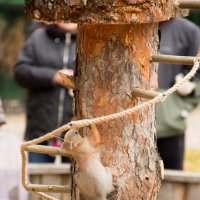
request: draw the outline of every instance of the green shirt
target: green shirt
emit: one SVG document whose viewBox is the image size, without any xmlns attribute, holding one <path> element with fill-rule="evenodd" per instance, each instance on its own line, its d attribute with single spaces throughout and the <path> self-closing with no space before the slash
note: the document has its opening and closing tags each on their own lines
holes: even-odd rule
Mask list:
<svg viewBox="0 0 200 200">
<path fill-rule="evenodd" d="M 156 105 L 156 121 L 157 137 L 160 138 L 168 137 L 173 136 L 184 133 L 186 127 L 186 123 L 187 113 L 189 113 L 197 106 L 200 101 L 200 80 L 196 81 L 195 80 L 196 85 L 195 89 L 192 94 L 186 97 L 184 97 L 175 92 L 166 99 L 165 101 L 161 102 Z"/>
</svg>

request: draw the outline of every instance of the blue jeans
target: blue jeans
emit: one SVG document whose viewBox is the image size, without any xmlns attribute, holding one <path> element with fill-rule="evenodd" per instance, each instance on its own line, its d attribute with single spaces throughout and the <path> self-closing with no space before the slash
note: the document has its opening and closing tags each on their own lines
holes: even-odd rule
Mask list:
<svg viewBox="0 0 200 200">
<path fill-rule="evenodd" d="M 53 163 L 55 159 L 55 157 L 53 156 L 51 156 L 47 154 L 42 154 L 31 152 L 29 152 L 29 162 L 32 163 Z"/>
<path fill-rule="evenodd" d="M 29 162 L 32 163 L 53 163 L 55 160 L 55 156 L 51 156 L 47 154 L 42 154 L 31 152 L 30 151 L 28 156 L 29 158 Z M 68 157 L 60 157 L 62 158 L 62 162 L 65 163 L 70 163 L 71 161 L 72 160 Z"/>
</svg>

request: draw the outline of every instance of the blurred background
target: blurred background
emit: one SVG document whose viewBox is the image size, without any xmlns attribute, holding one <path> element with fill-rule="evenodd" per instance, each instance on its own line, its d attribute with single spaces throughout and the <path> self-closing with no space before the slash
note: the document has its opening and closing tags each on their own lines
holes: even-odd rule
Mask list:
<svg viewBox="0 0 200 200">
<path fill-rule="evenodd" d="M 6 114 L 7 122 L 0 130 L 0 193 L 6 193 L 0 197 L 0 200 L 12 200 L 16 199 L 25 200 L 28 198 L 26 193 L 22 188 L 17 192 L 21 195 L 16 196 L 16 191 L 10 189 L 14 183 L 20 183 L 20 160 L 19 147 L 22 141 L 25 124 L 25 109 L 24 104 L 26 96 L 25 90 L 18 86 L 13 77 L 13 67 L 17 56 L 26 39 L 34 29 L 36 23 L 29 21 L 24 15 L 24 0 L 0 0 L 0 94 Z M 184 171 L 193 172 L 200 172 L 200 120 L 200 106 L 195 110 L 193 111 L 188 120 L 188 127 L 186 137 L 186 153 L 185 158 Z M 200 26 L 200 11 L 196 10 L 191 10 L 188 19 Z M 2 182 L 1 176 L 8 177 L 8 183 Z"/>
</svg>

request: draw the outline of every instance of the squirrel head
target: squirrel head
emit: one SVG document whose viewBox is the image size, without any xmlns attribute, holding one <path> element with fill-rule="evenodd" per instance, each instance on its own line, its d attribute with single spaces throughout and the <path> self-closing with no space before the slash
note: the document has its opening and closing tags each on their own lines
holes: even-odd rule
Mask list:
<svg viewBox="0 0 200 200">
<path fill-rule="evenodd" d="M 61 150 L 73 156 L 73 155 L 82 153 L 86 153 L 90 152 L 90 153 L 99 151 L 98 150 L 98 149 L 100 142 L 100 138 L 99 133 L 95 125 L 92 125 L 90 130 L 86 137 L 82 138 L 77 129 L 70 129 L 66 134 L 64 138 L 64 141 L 61 146 Z"/>
<path fill-rule="evenodd" d="M 65 151 L 71 155 L 72 153 L 73 155 L 73 152 L 77 151 L 80 146 L 83 142 L 84 139 L 81 137 L 77 129 L 71 129 L 65 134 L 64 141 L 61 146 L 61 148 L 64 152 Z"/>
</svg>

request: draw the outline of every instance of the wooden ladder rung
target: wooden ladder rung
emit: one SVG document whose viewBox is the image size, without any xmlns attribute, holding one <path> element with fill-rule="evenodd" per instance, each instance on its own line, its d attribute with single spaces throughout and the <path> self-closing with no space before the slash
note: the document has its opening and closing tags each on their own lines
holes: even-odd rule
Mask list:
<svg viewBox="0 0 200 200">
<path fill-rule="evenodd" d="M 60 148 L 56 147 L 47 146 L 43 145 L 30 145 L 26 147 L 25 146 L 25 151 L 39 153 L 43 154 L 47 154 L 56 155 L 65 156 L 69 157 L 70 155 L 65 152 L 60 150 Z"/>
<path fill-rule="evenodd" d="M 200 1 L 198 0 L 180 0 L 176 2 L 175 1 L 175 5 L 179 7 L 179 8 L 186 9 L 200 9 Z"/>
<path fill-rule="evenodd" d="M 167 55 L 163 55 L 159 54 L 157 55 L 152 55 L 151 62 L 156 62 L 163 63 L 172 64 L 187 65 L 193 65 L 194 63 L 194 58 L 196 57 L 185 56 L 181 56 Z"/>
<path fill-rule="evenodd" d="M 32 192 L 44 192 L 59 193 L 70 193 L 71 190 L 69 186 L 65 185 L 61 186 L 62 185 L 47 185 L 31 184 L 27 184 L 25 187 L 27 191 Z"/>
<path fill-rule="evenodd" d="M 143 89 L 138 88 L 134 88 L 131 93 L 132 95 L 132 97 L 140 97 L 146 99 L 152 99 L 156 97 L 156 96 L 160 94 L 161 93 L 156 92 Z"/>
</svg>

